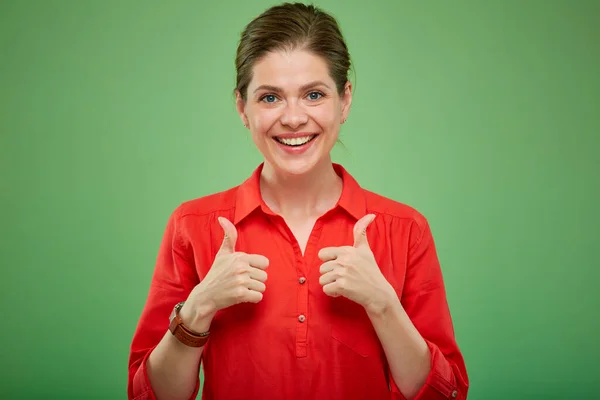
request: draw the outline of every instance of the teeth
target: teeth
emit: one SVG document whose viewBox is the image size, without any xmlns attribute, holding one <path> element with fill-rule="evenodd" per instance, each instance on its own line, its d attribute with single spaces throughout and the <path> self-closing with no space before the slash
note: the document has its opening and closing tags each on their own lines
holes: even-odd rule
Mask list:
<svg viewBox="0 0 600 400">
<path fill-rule="evenodd" d="M 311 136 L 300 137 L 294 138 L 282 138 L 276 137 L 276 140 L 283 144 L 293 146 L 297 146 L 302 145 L 310 141 L 315 135 L 311 135 Z"/>
</svg>

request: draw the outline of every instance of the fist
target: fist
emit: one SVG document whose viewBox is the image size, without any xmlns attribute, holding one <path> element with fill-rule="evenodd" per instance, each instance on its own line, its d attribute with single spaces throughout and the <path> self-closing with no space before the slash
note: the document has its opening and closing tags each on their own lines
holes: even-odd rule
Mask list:
<svg viewBox="0 0 600 400">
<path fill-rule="evenodd" d="M 320 249 L 318 256 L 324 262 L 320 268 L 321 277 L 319 281 L 323 288 L 324 293 L 332 297 L 343 296 L 363 306 L 368 310 L 373 304 L 379 304 L 395 291 L 383 275 L 376 261 L 367 239 L 366 232 L 367 228 L 376 217 L 372 213 L 360 219 L 354 226 L 354 246 L 331 247 Z"/>
<path fill-rule="evenodd" d="M 234 251 L 238 235 L 235 227 L 227 218 L 219 217 L 219 222 L 224 232 L 224 239 L 211 267 L 204 279 L 192 291 L 181 311 L 183 320 L 184 311 L 192 321 L 199 316 L 199 309 L 205 310 L 201 314 L 213 314 L 220 310 L 243 302 L 257 303 L 262 300 L 266 287 L 267 274 L 265 270 L 269 266 L 269 261 L 265 256 Z"/>
</svg>

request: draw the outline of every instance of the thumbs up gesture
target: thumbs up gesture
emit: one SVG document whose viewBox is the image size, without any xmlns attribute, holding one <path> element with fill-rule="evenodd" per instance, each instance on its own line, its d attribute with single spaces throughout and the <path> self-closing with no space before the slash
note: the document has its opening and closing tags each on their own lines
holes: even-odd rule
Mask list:
<svg viewBox="0 0 600 400">
<path fill-rule="evenodd" d="M 244 302 L 257 303 L 261 301 L 266 287 L 267 274 L 264 270 L 269 266 L 269 261 L 265 256 L 234 251 L 238 235 L 235 227 L 227 218 L 220 217 L 219 222 L 224 232 L 224 239 L 211 267 L 202 282 L 193 289 L 181 311 L 182 319 L 189 322 L 193 327 L 193 322 L 207 315 L 213 315 L 219 310 Z"/>
<path fill-rule="evenodd" d="M 319 258 L 324 262 L 320 268 L 321 277 L 319 281 L 323 288 L 324 293 L 333 297 L 343 296 L 363 306 L 368 312 L 370 307 L 377 307 L 393 292 L 393 288 L 380 271 L 367 239 L 366 230 L 370 223 L 375 219 L 375 215 L 369 214 L 360 219 L 354 226 L 354 246 L 330 247 L 321 249 L 318 254 Z"/>
</svg>

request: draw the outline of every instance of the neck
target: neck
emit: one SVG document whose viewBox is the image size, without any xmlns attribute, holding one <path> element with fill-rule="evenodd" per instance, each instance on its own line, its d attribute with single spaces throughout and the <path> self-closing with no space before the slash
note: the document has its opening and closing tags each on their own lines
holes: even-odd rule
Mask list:
<svg viewBox="0 0 600 400">
<path fill-rule="evenodd" d="M 261 176 L 261 194 L 265 202 L 273 212 L 277 213 L 288 219 L 315 219 L 335 206 L 342 192 L 342 179 L 336 174 L 330 159 L 326 159 L 307 173 L 300 175 L 288 174 L 278 171 L 265 161 Z"/>
</svg>

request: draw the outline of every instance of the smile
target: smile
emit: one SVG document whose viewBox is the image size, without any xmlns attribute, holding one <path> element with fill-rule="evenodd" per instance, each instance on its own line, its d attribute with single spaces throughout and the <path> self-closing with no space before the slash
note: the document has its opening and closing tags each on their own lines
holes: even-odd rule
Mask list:
<svg viewBox="0 0 600 400">
<path fill-rule="evenodd" d="M 275 140 L 284 145 L 293 147 L 300 146 L 301 146 L 309 142 L 314 139 L 317 135 L 310 135 L 308 136 L 299 137 L 291 138 L 284 138 L 274 137 Z"/>
</svg>

